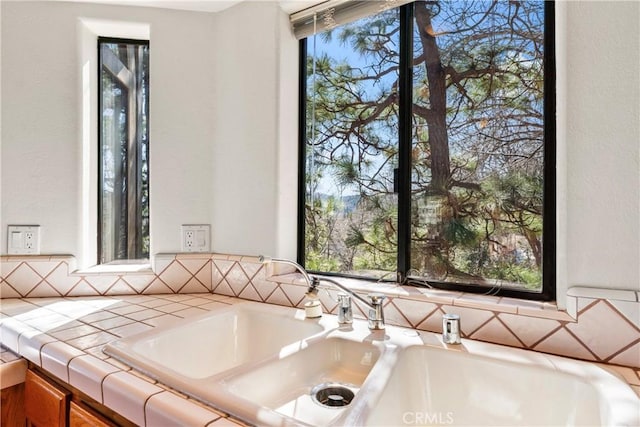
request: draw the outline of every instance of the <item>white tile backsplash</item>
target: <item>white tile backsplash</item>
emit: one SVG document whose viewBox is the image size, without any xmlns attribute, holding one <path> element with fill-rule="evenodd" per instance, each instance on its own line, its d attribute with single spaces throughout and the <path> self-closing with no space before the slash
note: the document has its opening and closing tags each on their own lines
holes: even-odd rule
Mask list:
<svg viewBox="0 0 640 427">
<path fill-rule="evenodd" d="M 196 294 L 220 299 L 236 297 L 280 305 L 301 307 L 305 300 L 306 285 L 300 274 L 281 268 L 265 268 L 256 257 L 221 254 L 158 254 L 153 259 L 154 273 L 103 273 L 97 274 L 74 272 L 75 258 L 70 256 L 1 257 L 0 313 L 10 315 L 14 304 L 29 304 L 12 298 L 38 295 L 44 297 L 94 295 L 101 299 L 107 296 L 134 295 L 141 300 L 118 306 L 107 307 L 105 312 L 100 305 L 88 318 L 125 335 L 141 330 L 139 320 L 150 326 L 173 322 L 211 308 L 211 304 L 198 307 L 188 302 Z M 629 354 L 640 333 L 640 300 L 638 291 L 573 287 L 567 292 L 567 311 L 558 310 L 555 304 L 404 286 L 386 283 L 375 284 L 344 278 L 343 284 L 363 293 L 373 290 L 387 293 L 388 323 L 440 333 L 442 313 L 456 312 L 462 315 L 462 329 L 466 337 L 591 360 L 640 366 Z M 98 330 L 84 331 L 70 329 L 50 332 L 57 338 L 70 338 L 69 334 L 78 333 L 70 343 L 99 355 L 99 346 L 113 334 Z M 334 311 L 337 303 L 323 291 L 321 298 L 325 311 Z M 9 346 L 17 347 L 19 337 L 8 333 L 5 338 Z M 618 324 L 616 334 L 610 334 L 598 326 Z M 131 323 L 124 319 L 108 320 L 120 315 L 130 319 Z M 155 295 L 164 295 L 162 299 L 151 298 Z M 362 314 L 356 305 L 355 312 Z"/>
</svg>

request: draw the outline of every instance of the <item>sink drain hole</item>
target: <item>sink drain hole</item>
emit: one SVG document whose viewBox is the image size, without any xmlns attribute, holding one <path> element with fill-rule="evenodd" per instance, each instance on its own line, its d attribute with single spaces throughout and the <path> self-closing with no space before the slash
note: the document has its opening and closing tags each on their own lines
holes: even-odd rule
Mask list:
<svg viewBox="0 0 640 427">
<path fill-rule="evenodd" d="M 337 408 L 346 406 L 350 404 L 354 397 L 354 393 L 348 388 L 340 384 L 332 384 L 321 384 L 313 388 L 311 392 L 312 399 L 317 403 L 323 406 L 330 407 L 335 407 Z"/>
</svg>

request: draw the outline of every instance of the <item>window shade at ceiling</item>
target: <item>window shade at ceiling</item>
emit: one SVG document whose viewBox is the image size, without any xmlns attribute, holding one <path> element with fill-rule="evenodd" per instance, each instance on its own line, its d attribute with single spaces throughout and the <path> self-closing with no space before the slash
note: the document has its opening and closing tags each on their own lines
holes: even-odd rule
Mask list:
<svg viewBox="0 0 640 427">
<path fill-rule="evenodd" d="M 302 39 L 314 34 L 330 30 L 338 26 L 346 24 L 368 16 L 374 15 L 388 9 L 399 7 L 414 0 L 329 0 L 315 6 L 290 15 L 290 19 L 296 39 Z"/>
</svg>

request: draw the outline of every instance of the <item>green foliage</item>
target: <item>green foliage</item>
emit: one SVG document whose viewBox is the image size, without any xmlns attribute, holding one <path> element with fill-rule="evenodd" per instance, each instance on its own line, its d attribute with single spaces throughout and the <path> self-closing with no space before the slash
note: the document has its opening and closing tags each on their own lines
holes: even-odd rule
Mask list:
<svg viewBox="0 0 640 427">
<path fill-rule="evenodd" d="M 348 233 L 344 241 L 347 247 L 352 248 L 367 243 L 364 235 L 360 228 L 353 225 L 349 227 Z"/>
<path fill-rule="evenodd" d="M 527 289 L 536 289 L 542 281 L 542 273 L 540 270 L 536 270 L 514 263 L 508 263 L 504 262 L 494 264 L 489 270 L 489 276 L 499 280 L 514 283 L 520 283 L 525 284 Z"/>
<path fill-rule="evenodd" d="M 312 271 L 333 272 L 339 272 L 341 264 L 340 260 L 336 257 L 328 257 L 321 253 L 313 250 L 309 250 L 306 255 L 305 266 L 308 270 Z"/>
<path fill-rule="evenodd" d="M 468 245 L 476 241 L 477 236 L 473 229 L 470 229 L 461 219 L 453 218 L 444 225 L 444 236 L 447 241 L 454 245 Z"/>
<path fill-rule="evenodd" d="M 360 174 L 357 165 L 347 159 L 340 159 L 335 162 L 333 166 L 335 170 L 334 176 L 338 184 L 343 186 L 351 184 L 359 178 Z"/>
</svg>

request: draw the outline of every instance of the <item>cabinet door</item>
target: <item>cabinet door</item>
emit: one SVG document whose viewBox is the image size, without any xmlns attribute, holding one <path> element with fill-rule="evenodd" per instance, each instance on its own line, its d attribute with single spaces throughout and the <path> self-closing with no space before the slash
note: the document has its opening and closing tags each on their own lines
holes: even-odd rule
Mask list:
<svg viewBox="0 0 640 427">
<path fill-rule="evenodd" d="M 70 405 L 69 418 L 69 427 L 113 427 L 114 425 L 97 414 L 90 409 L 71 401 Z"/>
<path fill-rule="evenodd" d="M 24 382 L 10 387 L 2 389 L 0 392 L 1 401 L 0 402 L 0 426 L 12 427 L 13 426 L 20 426 L 24 427 L 26 421 L 24 413 Z"/>
<path fill-rule="evenodd" d="M 44 427 L 65 427 L 67 402 L 69 398 L 68 392 L 52 384 L 41 376 L 30 370 L 27 369 L 25 383 L 25 414 L 27 421 L 27 426 Z"/>
</svg>

